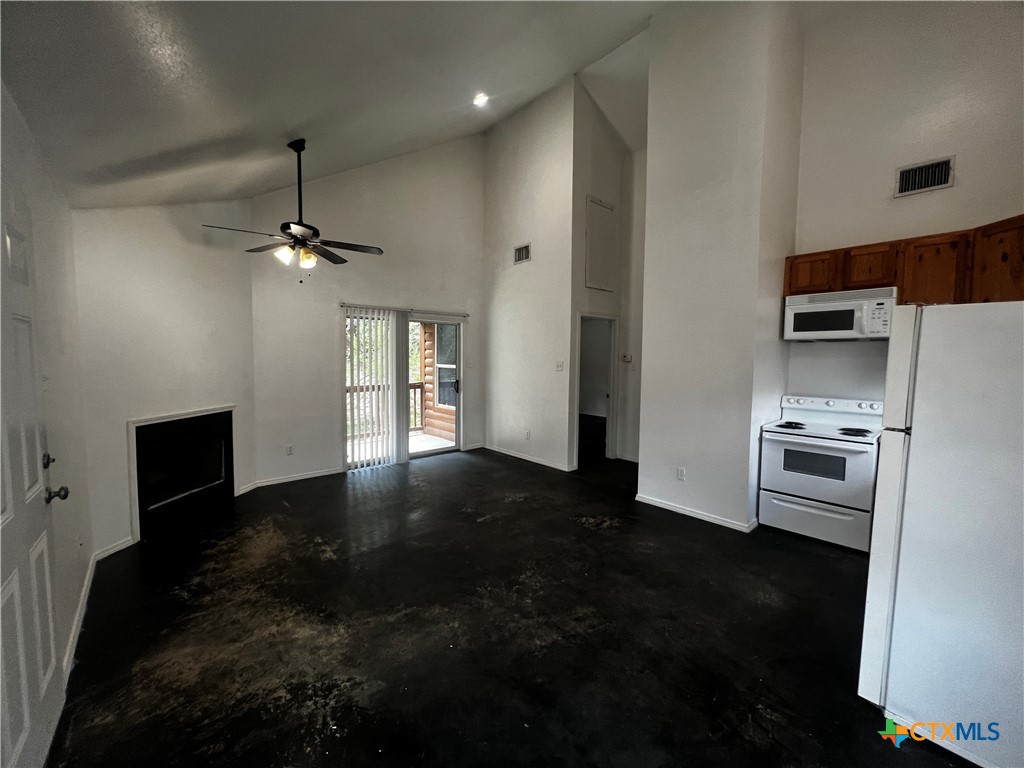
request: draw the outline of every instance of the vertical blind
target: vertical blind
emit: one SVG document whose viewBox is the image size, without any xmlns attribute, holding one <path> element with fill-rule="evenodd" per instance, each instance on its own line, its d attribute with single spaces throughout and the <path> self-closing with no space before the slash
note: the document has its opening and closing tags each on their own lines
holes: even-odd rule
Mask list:
<svg viewBox="0 0 1024 768">
<path fill-rule="evenodd" d="M 396 342 L 396 311 L 372 307 L 345 306 L 346 353 L 345 357 L 347 465 L 350 470 L 395 463 L 396 457 L 396 431 L 394 421 L 395 369 L 393 348 Z"/>
</svg>

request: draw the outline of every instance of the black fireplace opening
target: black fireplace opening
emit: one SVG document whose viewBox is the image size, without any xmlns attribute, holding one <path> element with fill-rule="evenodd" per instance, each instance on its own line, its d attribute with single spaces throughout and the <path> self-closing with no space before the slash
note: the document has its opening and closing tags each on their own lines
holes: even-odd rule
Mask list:
<svg viewBox="0 0 1024 768">
<path fill-rule="evenodd" d="M 230 410 L 136 426 L 136 461 L 140 532 L 143 541 L 172 540 L 193 538 L 208 524 L 221 522 L 231 511 L 234 497 L 232 430 L 232 415 Z"/>
</svg>

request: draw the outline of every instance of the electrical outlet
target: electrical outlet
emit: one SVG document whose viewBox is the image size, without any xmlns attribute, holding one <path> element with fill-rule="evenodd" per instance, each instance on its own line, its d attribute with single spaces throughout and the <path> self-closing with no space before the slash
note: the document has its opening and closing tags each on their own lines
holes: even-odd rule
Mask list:
<svg viewBox="0 0 1024 768">
<path fill-rule="evenodd" d="M 286 452 L 286 455 L 293 455 L 294 451 L 293 446 L 293 444 L 286 444 L 285 448 Z"/>
<path fill-rule="evenodd" d="M 564 369 L 564 361 L 558 360 L 560 361 L 556 361 L 555 366 L 555 370 L 558 371 L 563 371 Z"/>
<path fill-rule="evenodd" d="M 677 467 L 677 479 L 681 481 L 686 481 L 686 467 Z"/>
<path fill-rule="evenodd" d="M 531 436 L 530 430 L 525 430 L 524 434 L 525 440 L 529 440 Z"/>
</svg>

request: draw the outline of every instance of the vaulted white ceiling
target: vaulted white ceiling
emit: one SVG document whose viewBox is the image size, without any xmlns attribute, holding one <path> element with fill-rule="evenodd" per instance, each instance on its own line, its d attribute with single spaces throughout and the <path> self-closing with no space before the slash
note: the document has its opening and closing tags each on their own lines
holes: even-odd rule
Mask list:
<svg viewBox="0 0 1024 768">
<path fill-rule="evenodd" d="M 303 135 L 309 142 L 303 165 L 307 178 L 315 178 L 481 131 L 569 75 L 594 62 L 642 30 L 657 4 L 645 2 L 354 2 L 301 2 L 15 3 L 2 3 L 2 78 L 42 148 L 67 185 L 73 205 L 87 207 L 149 204 L 247 197 L 291 184 L 295 157 L 284 146 L 288 139 Z M 476 109 L 470 102 L 478 90 L 492 95 L 486 109 Z"/>
</svg>

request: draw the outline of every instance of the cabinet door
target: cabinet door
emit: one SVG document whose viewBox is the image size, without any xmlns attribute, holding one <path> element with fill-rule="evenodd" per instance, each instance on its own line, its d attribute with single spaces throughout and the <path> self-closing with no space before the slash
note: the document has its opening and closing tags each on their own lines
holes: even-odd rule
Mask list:
<svg viewBox="0 0 1024 768">
<path fill-rule="evenodd" d="M 840 289 L 847 290 L 892 286 L 896 284 L 896 274 L 898 247 L 898 242 L 888 242 L 848 249 L 844 254 L 841 273 Z"/>
<path fill-rule="evenodd" d="M 973 260 L 971 275 L 970 302 L 1024 301 L 1024 215 L 987 225 L 974 231 Z"/>
<path fill-rule="evenodd" d="M 970 253 L 970 233 L 965 231 L 912 239 L 900 242 L 898 265 L 898 298 L 900 303 L 949 304 L 962 301 L 967 278 Z"/>
<path fill-rule="evenodd" d="M 838 265 L 841 255 L 840 251 L 821 252 L 791 256 L 786 259 L 785 296 L 791 295 L 832 291 L 837 288 L 837 279 Z"/>
</svg>

